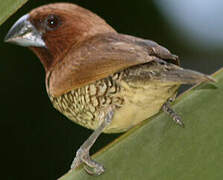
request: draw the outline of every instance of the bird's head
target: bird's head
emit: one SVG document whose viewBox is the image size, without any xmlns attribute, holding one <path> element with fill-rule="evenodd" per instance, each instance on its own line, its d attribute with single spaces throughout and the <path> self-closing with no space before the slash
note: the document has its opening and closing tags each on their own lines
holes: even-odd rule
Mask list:
<svg viewBox="0 0 223 180">
<path fill-rule="evenodd" d="M 106 22 L 95 14 L 85 9 L 73 4 L 67 3 L 56 3 L 42 6 L 33 10 L 29 13 L 21 17 L 12 27 L 9 31 L 5 38 L 5 41 L 28 47 L 39 57 L 46 71 L 50 70 L 56 63 L 63 59 L 66 54 L 70 48 L 80 43 L 88 38 L 100 33 L 115 32 Z"/>
</svg>

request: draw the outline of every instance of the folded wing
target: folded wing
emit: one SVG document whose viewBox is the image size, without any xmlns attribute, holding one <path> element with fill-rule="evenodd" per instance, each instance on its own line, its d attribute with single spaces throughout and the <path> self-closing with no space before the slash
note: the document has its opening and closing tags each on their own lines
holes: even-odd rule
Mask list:
<svg viewBox="0 0 223 180">
<path fill-rule="evenodd" d="M 84 86 L 95 81 L 106 77 L 114 73 L 124 69 L 135 65 L 147 63 L 153 61 L 160 60 L 164 60 L 178 65 L 178 60 L 177 56 L 173 55 L 165 48 L 152 41 L 133 37 L 134 36 L 125 35 L 114 33 L 109 34 L 99 35 L 80 43 L 73 46 L 61 62 L 57 64 L 55 68 L 50 72 L 48 76 L 47 83 L 48 93 L 54 96 L 59 96 L 67 92 Z M 66 67 L 66 71 L 64 71 L 64 67 Z"/>
</svg>

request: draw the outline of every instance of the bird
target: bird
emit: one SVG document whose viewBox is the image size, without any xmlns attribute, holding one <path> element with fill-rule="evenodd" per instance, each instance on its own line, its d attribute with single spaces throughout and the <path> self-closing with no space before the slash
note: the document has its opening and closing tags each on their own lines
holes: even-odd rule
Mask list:
<svg viewBox="0 0 223 180">
<path fill-rule="evenodd" d="M 109 25 L 102 18 L 90 11 L 75 4 L 62 2 L 43 5 L 32 10 L 17 20 L 8 32 L 5 38 L 5 42 L 13 43 L 22 46 L 27 47 L 33 51 L 42 63 L 46 73 L 45 80 L 46 91 L 54 107 L 69 119 L 82 126 L 93 130 L 93 132 L 77 151 L 70 169 L 76 169 L 80 164 L 84 164 L 84 169 L 91 175 L 101 175 L 105 170 L 103 165 L 90 158 L 89 151 L 98 137 L 102 133 L 118 133 L 126 131 L 161 111 L 166 112 L 179 126 L 184 126 L 180 116 L 171 108 L 171 104 L 175 99 L 179 87 L 183 84 L 194 84 L 206 81 L 215 81 L 212 77 L 196 71 L 180 67 L 179 62 L 179 58 L 164 47 L 153 41 L 129 35 L 119 33 Z"/>
</svg>

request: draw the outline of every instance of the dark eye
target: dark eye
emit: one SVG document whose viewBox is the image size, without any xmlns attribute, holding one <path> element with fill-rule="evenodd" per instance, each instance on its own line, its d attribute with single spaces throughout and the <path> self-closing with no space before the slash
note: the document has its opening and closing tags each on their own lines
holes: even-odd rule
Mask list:
<svg viewBox="0 0 223 180">
<path fill-rule="evenodd" d="M 49 15 L 46 19 L 45 24 L 46 22 L 46 26 L 48 30 L 55 30 L 60 24 L 60 20 L 58 16 L 54 15 Z"/>
</svg>

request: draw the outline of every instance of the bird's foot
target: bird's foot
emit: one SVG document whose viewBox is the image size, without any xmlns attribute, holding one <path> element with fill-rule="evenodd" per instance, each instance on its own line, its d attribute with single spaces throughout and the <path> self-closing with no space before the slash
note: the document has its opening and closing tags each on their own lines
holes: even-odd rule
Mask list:
<svg viewBox="0 0 223 180">
<path fill-rule="evenodd" d="M 166 103 L 164 103 L 163 107 L 162 105 L 162 110 L 168 114 L 179 126 L 184 127 L 185 127 L 185 126 L 181 118 L 170 106 L 170 104 L 176 99 L 174 98 L 169 98 Z"/>
<path fill-rule="evenodd" d="M 84 168 L 87 173 L 91 175 L 100 175 L 104 172 L 104 168 L 103 165 L 102 165 L 95 161 L 91 159 L 90 155 L 89 157 L 89 152 L 84 150 L 81 148 L 77 151 L 76 156 L 73 161 L 71 167 L 71 169 L 76 168 L 81 164 L 84 163 Z"/>
<path fill-rule="evenodd" d="M 109 107 L 106 112 L 104 110 L 100 117 L 102 121 L 102 122 L 100 125 L 91 135 L 82 145 L 76 153 L 76 156 L 73 161 L 71 167 L 71 169 L 76 168 L 81 164 L 84 163 L 85 167 L 84 168 L 87 173 L 91 175 L 101 175 L 104 171 L 104 166 L 95 161 L 90 158 L 89 151 L 90 149 L 93 145 L 98 137 L 103 131 L 111 122 L 114 114 L 113 108 L 111 107 Z"/>
</svg>

